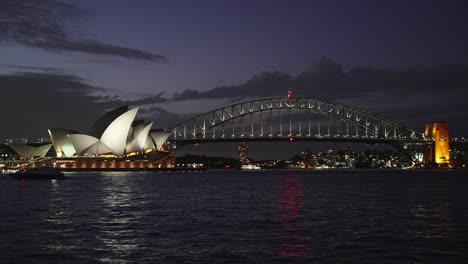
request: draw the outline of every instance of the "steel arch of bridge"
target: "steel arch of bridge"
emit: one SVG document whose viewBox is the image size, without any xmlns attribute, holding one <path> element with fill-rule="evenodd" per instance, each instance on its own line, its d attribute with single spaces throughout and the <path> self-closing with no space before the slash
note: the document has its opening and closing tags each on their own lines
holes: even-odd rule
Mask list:
<svg viewBox="0 0 468 264">
<path fill-rule="evenodd" d="M 324 100 L 305 98 L 266 98 L 238 103 L 219 108 L 196 116 L 171 128 L 172 133 L 169 140 L 179 141 L 214 140 L 220 141 L 237 139 L 264 140 L 269 138 L 274 139 L 294 137 L 304 139 L 308 138 L 313 139 L 347 138 L 352 139 L 375 139 L 411 141 L 420 141 L 425 140 L 423 135 L 381 116 L 353 106 Z M 330 122 L 326 122 L 328 127 L 321 127 L 321 123 L 313 124 L 312 115 L 322 115 L 329 121 L 333 119 L 333 123 L 341 122 L 347 125 L 339 133 L 330 133 Z M 303 118 L 293 129 L 292 116 L 298 112 L 303 113 Z M 248 129 L 244 129 L 247 123 Z"/>
</svg>

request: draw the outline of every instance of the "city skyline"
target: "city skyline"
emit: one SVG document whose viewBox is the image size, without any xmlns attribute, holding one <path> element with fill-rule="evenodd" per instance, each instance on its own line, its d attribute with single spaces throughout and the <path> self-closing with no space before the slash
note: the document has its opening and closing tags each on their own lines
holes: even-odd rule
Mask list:
<svg viewBox="0 0 468 264">
<path fill-rule="evenodd" d="M 47 137 L 47 128 L 65 127 L 80 131 L 90 127 L 88 121 L 101 115 L 107 110 L 124 105 L 140 107 L 141 117 L 155 122 L 155 128 L 166 128 L 197 114 L 228 104 L 256 98 L 285 96 L 288 89 L 294 89 L 294 96 L 332 100 L 356 106 L 387 117 L 422 133 L 427 122 L 448 121 L 452 137 L 468 135 L 465 88 L 468 84 L 468 40 L 464 31 L 467 20 L 463 13 L 464 1 L 418 1 L 407 3 L 400 1 L 374 3 L 367 1 L 348 3 L 343 1 L 321 2 L 294 1 L 290 3 L 257 1 L 225 2 L 203 1 L 198 4 L 186 3 L 141 2 L 137 5 L 123 1 L 115 2 L 110 9 L 108 2 L 80 1 L 6 1 L 0 9 L 3 25 L 0 29 L 0 52 L 4 54 L 0 70 L 0 84 L 3 88 L 2 137 Z"/>
</svg>

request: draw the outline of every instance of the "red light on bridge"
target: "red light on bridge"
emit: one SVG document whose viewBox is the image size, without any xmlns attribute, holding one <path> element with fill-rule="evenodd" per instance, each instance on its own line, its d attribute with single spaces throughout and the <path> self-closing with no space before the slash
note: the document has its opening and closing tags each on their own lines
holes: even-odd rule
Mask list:
<svg viewBox="0 0 468 264">
<path fill-rule="evenodd" d="M 289 142 L 290 140 L 291 142 L 295 140 L 293 138 L 289 138 Z"/>
<path fill-rule="evenodd" d="M 226 170 L 227 169 L 230 168 L 230 165 L 225 165 Z"/>
</svg>

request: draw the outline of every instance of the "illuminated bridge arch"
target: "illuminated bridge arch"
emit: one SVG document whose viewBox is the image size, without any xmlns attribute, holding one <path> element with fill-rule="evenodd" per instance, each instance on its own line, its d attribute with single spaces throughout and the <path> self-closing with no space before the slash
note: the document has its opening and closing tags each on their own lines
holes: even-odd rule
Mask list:
<svg viewBox="0 0 468 264">
<path fill-rule="evenodd" d="M 208 141 L 239 140 L 261 140 L 289 138 L 299 139 L 328 140 L 357 140 L 361 139 L 366 140 L 373 139 L 380 140 L 424 140 L 423 135 L 400 125 L 379 115 L 349 105 L 322 100 L 305 98 L 267 98 L 237 103 L 213 110 L 196 116 L 171 128 L 172 133 L 169 140 L 178 141 L 191 141 L 204 140 Z"/>
</svg>

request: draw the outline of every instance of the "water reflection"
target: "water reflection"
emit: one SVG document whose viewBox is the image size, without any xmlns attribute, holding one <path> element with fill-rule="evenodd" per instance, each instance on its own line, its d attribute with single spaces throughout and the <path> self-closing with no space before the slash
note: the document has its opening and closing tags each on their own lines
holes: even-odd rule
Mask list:
<svg viewBox="0 0 468 264">
<path fill-rule="evenodd" d="M 103 262 L 112 262 L 114 261 L 125 262 L 127 258 L 134 254 L 138 253 L 140 241 L 143 232 L 142 219 L 145 213 L 144 205 L 150 201 L 143 197 L 139 189 L 135 189 L 135 183 L 136 179 L 133 177 L 124 177 L 119 173 L 109 173 L 103 176 L 102 196 L 100 202 L 102 211 L 99 215 L 96 225 L 99 231 L 97 238 L 104 246 L 103 250 L 108 251 L 110 256 L 118 256 L 118 259 L 105 257 L 100 260 Z"/>
<path fill-rule="evenodd" d="M 45 229 L 45 235 L 50 238 L 47 242 L 43 243 L 43 247 L 45 247 L 46 252 L 53 254 L 59 254 L 70 251 L 77 248 L 77 245 L 63 243 L 60 238 L 66 237 L 76 231 L 72 228 L 74 219 L 73 216 L 73 207 L 70 203 L 70 198 L 62 193 L 64 186 L 63 181 L 51 180 L 43 183 L 48 183 L 48 202 L 45 204 L 49 207 L 45 212 L 46 216 L 43 220 L 44 225 L 48 228 Z"/>
<path fill-rule="evenodd" d="M 57 225 L 67 224 L 70 220 L 70 212 L 69 207 L 65 205 L 66 201 L 60 196 L 58 191 L 60 186 L 58 180 L 51 180 L 46 183 L 49 184 L 49 190 L 48 194 L 49 198 L 47 205 L 49 206 L 47 216 L 43 221 L 50 224 L 54 226 L 50 230 L 50 232 L 55 232 L 59 233 L 61 231 L 57 227 Z"/>
<path fill-rule="evenodd" d="M 418 232 L 415 232 L 416 238 L 445 238 L 449 236 L 451 228 L 450 225 L 451 220 L 449 209 L 451 205 L 447 202 L 450 192 L 447 186 L 443 184 L 436 186 L 429 186 L 425 184 L 421 184 L 420 189 L 417 190 L 412 202 L 412 207 L 409 209 L 412 215 L 415 228 Z M 426 195 L 430 193 L 430 196 Z"/>
<path fill-rule="evenodd" d="M 432 237 L 437 238 L 445 238 L 450 235 L 449 234 L 450 226 L 449 221 L 450 221 L 447 210 L 448 210 L 448 203 L 440 203 L 442 204 L 435 205 L 432 211 L 434 211 L 432 213 L 433 223 L 431 224 L 432 230 Z"/>
<path fill-rule="evenodd" d="M 302 190 L 298 188 L 297 176 L 293 175 L 287 175 L 282 180 L 282 189 L 279 202 L 281 210 L 280 220 L 285 228 L 280 237 L 281 238 L 280 245 L 280 255 L 288 257 L 302 257 L 307 255 L 310 251 L 305 242 L 303 235 L 306 230 L 303 221 L 304 217 L 302 210 L 303 206 L 303 195 Z"/>
</svg>

